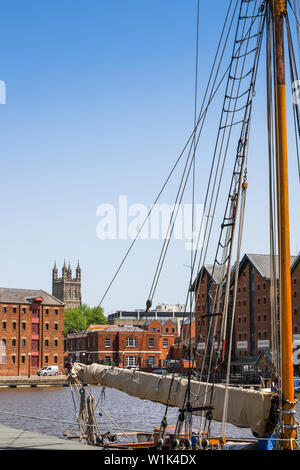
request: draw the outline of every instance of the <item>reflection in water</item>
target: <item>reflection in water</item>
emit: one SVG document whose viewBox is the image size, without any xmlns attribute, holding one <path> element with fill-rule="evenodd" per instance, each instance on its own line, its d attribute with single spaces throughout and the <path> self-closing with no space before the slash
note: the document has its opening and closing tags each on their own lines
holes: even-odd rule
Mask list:
<svg viewBox="0 0 300 470">
<path fill-rule="evenodd" d="M 78 434 L 78 425 L 76 425 L 76 419 L 71 390 L 69 387 L 50 387 L 46 388 L 32 388 L 0 389 L 0 423 L 16 428 L 61 437 L 67 428 L 74 434 Z M 96 399 L 110 416 L 123 430 L 132 431 L 152 431 L 156 427 L 160 425 L 165 409 L 164 405 L 159 404 L 129 396 L 122 392 L 112 389 L 105 389 L 105 400 L 101 401 L 102 386 L 93 386 L 91 390 Z M 253 438 L 251 431 L 247 429 L 239 429 L 228 424 L 227 429 L 227 437 Z M 97 407 L 97 420 L 102 430 L 109 431 L 118 431 L 103 413 L 99 416 L 101 410 Z M 169 408 L 168 415 L 168 425 L 175 425 L 178 414 L 177 409 Z M 212 422 L 212 431 L 215 435 L 219 435 L 221 423 Z M 9 412 L 28 416 L 18 416 L 2 413 L 1 411 Z M 195 416 L 194 425 L 196 430 L 198 426 L 198 418 Z M 86 392 L 90 391 L 90 387 L 85 387 Z M 299 407 L 296 415 L 300 415 Z"/>
</svg>

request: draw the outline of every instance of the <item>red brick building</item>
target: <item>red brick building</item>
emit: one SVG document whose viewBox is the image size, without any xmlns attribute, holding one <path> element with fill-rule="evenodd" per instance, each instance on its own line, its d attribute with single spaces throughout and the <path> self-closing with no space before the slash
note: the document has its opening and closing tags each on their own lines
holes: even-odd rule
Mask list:
<svg viewBox="0 0 300 470">
<path fill-rule="evenodd" d="M 201 358 L 204 354 L 206 341 L 211 339 L 211 334 L 208 333 L 215 327 L 216 332 L 215 341 L 219 339 L 220 318 L 217 314 L 223 311 L 223 303 L 218 290 L 218 285 L 224 280 L 224 275 L 220 266 L 204 265 L 201 269 L 196 279 L 191 288 L 192 291 L 195 292 L 195 344 L 197 344 L 197 358 L 196 362 L 200 367 L 202 359 Z M 213 313 L 214 317 L 211 316 Z"/>
<path fill-rule="evenodd" d="M 157 332 L 165 335 L 176 336 L 178 335 L 177 325 L 174 321 L 170 320 L 164 321 L 159 321 L 155 319 L 156 320 L 151 320 L 147 322 L 143 325 L 140 325 L 141 328 L 146 329 L 146 331 L 155 332 Z"/>
<path fill-rule="evenodd" d="M 236 358 L 257 356 L 264 350 L 271 349 L 271 295 L 270 256 L 258 254 L 245 254 L 240 263 L 236 304 L 235 320 L 234 357 Z M 300 321 L 295 311 L 299 310 L 299 300 L 297 296 L 297 271 L 299 285 L 299 257 L 292 256 L 291 259 L 291 269 L 293 316 L 293 331 L 295 335 L 299 331 Z M 279 290 L 277 285 L 276 290 L 276 295 L 278 296 Z"/>
<path fill-rule="evenodd" d="M 191 336 L 192 343 L 194 344 L 196 336 L 196 325 L 195 316 L 193 315 L 191 319 L 187 319 L 182 322 L 181 329 L 181 339 L 184 344 L 188 344 L 190 336 Z"/>
<path fill-rule="evenodd" d="M 37 373 L 37 370 L 46 365 L 58 365 L 59 371 L 63 373 L 64 359 L 64 303 L 42 290 L 34 290 L 7 288 L 0 288 L 1 336 L 1 353 L 0 376 L 19 376 Z"/>
<path fill-rule="evenodd" d="M 92 325 L 84 332 L 69 334 L 67 338 L 68 357 L 74 362 L 76 361 L 88 364 L 97 363 L 126 367 L 139 367 L 140 369 L 155 368 L 162 368 L 168 356 L 170 350 L 176 338 L 176 332 L 163 331 L 163 329 L 168 330 L 177 326 L 172 322 L 169 326 L 164 326 L 155 320 L 143 328 L 137 327 L 107 325 L 99 329 L 96 325 Z"/>
<path fill-rule="evenodd" d="M 270 265 L 270 256 L 258 254 L 245 254 L 240 263 L 238 273 L 238 281 L 234 324 L 232 360 L 246 360 L 250 358 L 258 357 L 263 351 L 271 349 L 271 311 L 270 290 L 271 286 Z M 207 340 L 208 322 L 210 313 L 219 314 L 224 306 L 220 302 L 220 311 L 216 307 L 212 310 L 212 305 L 218 283 L 222 282 L 222 277 L 219 269 L 212 273 L 212 266 L 204 265 L 192 287 L 195 294 L 196 342 L 198 341 L 198 352 L 200 356 Z M 291 274 L 293 321 L 293 331 L 294 349 L 300 347 L 300 255 L 291 257 Z M 235 270 L 232 270 L 231 295 L 233 288 Z M 229 316 L 232 316 L 232 299 L 229 308 Z M 277 287 L 276 295 L 280 294 Z"/>
<path fill-rule="evenodd" d="M 191 319 L 189 318 L 181 322 L 181 328 L 179 337 L 176 340 L 169 353 L 168 368 L 172 370 L 176 369 L 181 373 L 186 374 L 189 366 L 193 367 L 197 367 L 197 362 L 192 356 L 190 359 L 189 354 L 190 347 L 191 345 L 192 355 L 193 356 L 195 341 L 196 324 L 194 314 Z M 191 359 L 193 359 L 193 366 L 192 365 Z"/>
<path fill-rule="evenodd" d="M 292 265 L 291 270 L 291 275 L 292 297 L 293 319 L 293 325 L 294 341 L 296 346 L 297 340 L 300 346 L 300 253 L 295 259 Z"/>
</svg>

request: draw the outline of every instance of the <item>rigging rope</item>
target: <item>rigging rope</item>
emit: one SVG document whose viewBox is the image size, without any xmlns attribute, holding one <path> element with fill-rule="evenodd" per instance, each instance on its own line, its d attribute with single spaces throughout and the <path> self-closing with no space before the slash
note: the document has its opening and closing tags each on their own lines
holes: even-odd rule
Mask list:
<svg viewBox="0 0 300 470">
<path fill-rule="evenodd" d="M 197 246 L 198 247 L 206 208 L 209 203 L 209 214 L 213 207 L 215 212 L 217 202 L 225 163 L 225 158 L 223 159 L 223 163 L 220 168 L 221 151 L 224 144 L 225 129 L 229 127 L 232 128 L 232 126 L 243 121 L 239 121 L 233 124 L 234 115 L 233 113 L 231 125 L 227 125 L 228 115 L 226 115 L 225 124 L 226 125 L 222 126 L 222 117 L 216 145 L 211 166 L 209 179 L 205 198 L 203 214 L 199 231 Z M 161 253 L 154 280 L 149 295 L 152 299 L 155 290 L 169 243 L 165 243 Z M 252 21 L 248 31 L 239 43 L 239 46 L 236 53 L 241 51 L 243 41 L 247 40 L 250 34 L 251 36 L 251 29 L 258 17 L 258 14 Z M 223 131 L 223 136 L 221 140 L 221 148 L 219 152 L 219 157 L 216 163 L 216 158 L 220 136 L 222 129 Z M 172 233 L 174 227 L 175 219 L 173 224 L 169 223 L 168 234 Z M 199 141 L 203 126 L 203 122 L 197 138 L 197 146 Z M 213 199 L 215 192 L 216 184 L 218 189 L 215 201 L 213 206 Z M 215 172 L 215 176 L 212 184 L 213 173 L 215 165 L 216 164 Z M 191 169 L 192 162 L 191 161 L 188 172 L 188 176 Z M 217 183 L 218 171 L 220 172 L 218 185 Z M 226 69 L 226 74 L 230 69 L 231 65 Z M 194 262 L 193 264 L 191 278 L 194 268 Z M 183 188 L 185 189 L 187 177 Z M 208 224 L 206 224 L 205 235 L 207 228 Z M 228 99 L 228 94 L 224 96 Z M 225 150 L 228 150 L 228 143 L 227 146 Z M 226 43 L 227 43 L 228 36 L 227 34 Z M 237 101 L 234 106 L 237 107 Z M 230 79 L 234 78 L 229 75 Z M 230 29 L 232 24 L 233 18 L 232 19 Z M 210 196 L 210 204 L 209 201 L 209 194 Z M 251 70 L 247 75 L 253 71 Z M 243 77 L 239 77 L 240 80 Z M 183 195 L 182 193 L 180 201 Z M 177 198 L 175 205 L 178 200 Z M 234 12 L 235 15 L 236 8 Z M 174 212 L 172 216 L 173 219 Z M 195 251 L 197 251 L 196 247 Z"/>
<path fill-rule="evenodd" d="M 289 19 L 288 15 L 286 15 L 287 36 L 288 42 L 289 62 L 290 66 L 290 70 L 291 88 L 293 96 L 293 115 L 295 136 L 296 150 L 298 169 L 299 183 L 300 181 L 300 159 L 299 150 L 300 128 L 300 107 L 299 100 L 300 102 L 299 93 L 299 88 L 300 82 L 298 76 L 297 66 L 295 56 L 291 31 Z M 300 40 L 299 36 L 298 39 Z"/>
<path fill-rule="evenodd" d="M 201 253 L 199 261 L 198 272 L 196 280 L 200 272 L 201 275 L 200 266 L 204 265 L 207 253 L 209 237 L 210 237 L 211 230 L 212 224 L 211 225 L 209 232 L 209 236 L 207 242 L 205 251 L 204 252 L 205 244 L 202 245 Z M 208 227 L 209 216 L 207 216 L 207 221 L 205 231 L 204 239 L 205 239 Z M 198 247 L 201 230 L 199 232 L 197 247 Z M 192 270 L 194 270 L 195 263 L 196 261 L 196 257 L 193 264 Z M 255 21 L 253 21 L 249 29 L 248 33 L 251 31 L 251 28 L 254 22 Z M 248 35 L 248 34 L 246 34 L 244 40 Z M 201 223 L 201 228 L 202 230 L 202 221 Z M 214 213 L 212 218 L 213 220 L 214 215 Z M 204 257 L 203 255 L 204 253 Z"/>
<path fill-rule="evenodd" d="M 248 97 L 246 105 L 240 108 L 237 107 L 237 98 L 234 103 L 234 109 L 232 110 L 224 105 L 223 108 L 223 115 L 225 112 L 225 124 L 222 125 L 223 121 L 222 116 L 221 119 L 219 128 L 218 139 L 221 130 L 224 130 L 222 139 L 221 140 L 221 148 L 219 154 L 219 161 L 224 141 L 224 133 L 227 128 L 229 128 L 229 134 L 226 147 L 225 145 L 225 155 L 221 169 L 223 169 L 228 148 L 229 139 L 231 134 L 232 125 L 238 124 L 234 120 L 235 112 L 245 109 L 245 116 L 240 122 L 246 123 L 245 129 L 248 129 L 249 120 L 249 116 L 247 113 L 249 106 L 251 109 L 252 100 Z M 257 45 L 255 49 L 248 50 L 249 40 L 251 38 L 243 38 L 243 36 L 238 40 L 238 44 L 241 44 L 246 41 L 247 46 L 244 54 L 233 52 L 231 66 L 233 65 L 233 61 L 239 58 L 243 59 L 243 63 L 245 64 L 246 57 L 255 50 L 255 65 L 259 54 L 261 42 L 261 32 L 259 29 L 259 33 L 249 37 L 255 37 L 257 41 Z M 227 98 L 230 97 L 229 106 L 231 101 L 231 96 L 239 97 L 244 95 L 245 93 L 241 95 L 239 91 L 242 79 L 250 74 L 243 74 L 244 64 L 240 72 L 238 88 L 236 95 L 233 95 L 234 86 L 237 79 L 237 74 L 238 60 L 235 64 L 235 71 L 233 74 L 229 72 L 227 89 L 225 95 L 225 103 Z M 249 88 L 248 95 L 253 91 L 254 86 L 253 77 L 256 77 L 256 67 L 253 67 L 250 71 L 251 73 L 251 84 Z M 248 16 L 246 12 L 246 16 L 239 15 L 239 22 L 241 18 L 246 19 L 264 17 L 264 15 L 258 15 Z M 232 113 L 232 117 L 230 125 L 227 124 L 228 114 L 229 109 Z M 228 220 L 232 218 L 233 207 L 231 207 L 229 214 Z M 227 92 L 230 81 L 232 80 L 231 93 Z M 236 179 L 237 172 L 235 172 L 232 180 L 232 184 Z M 245 32 L 246 21 L 244 24 L 243 33 Z M 232 195 L 237 193 L 230 193 L 229 197 L 232 198 Z M 180 416 L 178 421 L 182 421 L 182 416 Z M 218 141 L 215 148 L 215 154 L 217 149 Z M 242 0 L 241 5 L 241 9 L 244 2 Z M 228 238 L 226 244 L 228 247 Z M 247 10 L 247 12 L 249 3 L 248 1 Z M 178 430 L 181 428 L 178 425 Z M 256 1 L 255 3 L 254 9 L 256 6 Z M 237 38 L 237 32 L 236 34 L 236 40 Z M 239 156 L 239 150 L 238 152 L 238 158 Z M 217 170 L 219 166 L 218 162 Z"/>
<path fill-rule="evenodd" d="M 227 256 L 225 252 L 225 255 L 221 263 L 218 263 L 222 266 L 223 265 L 224 267 L 224 264 L 228 257 Z M 220 282 L 218 287 L 222 286 L 222 285 L 224 281 L 224 277 L 222 274 Z M 228 236 L 227 234 L 226 243 L 222 245 L 228 247 Z M 212 319 L 210 319 L 210 321 L 209 332 L 210 332 L 212 324 Z M 212 275 L 213 276 L 214 274 L 216 263 L 214 263 L 214 265 Z M 231 218 L 231 214 L 230 216 L 226 219 L 230 219 Z M 214 328 L 214 337 L 215 335 L 215 326 Z M 241 77 L 243 77 L 243 74 L 241 74 Z M 219 302 L 220 300 L 220 295 L 219 297 Z M 216 323 L 215 321 L 215 325 L 216 327 Z M 211 365 L 211 361 L 210 359 L 210 363 Z M 233 76 L 229 77 L 232 78 L 232 77 Z M 215 300 L 214 303 L 215 305 Z M 225 227 L 225 224 L 224 225 Z"/>
<path fill-rule="evenodd" d="M 231 0 L 226 14 L 224 23 L 211 70 L 207 86 L 205 92 L 196 127 L 194 128 L 187 141 L 183 149 L 171 170 L 164 184 L 156 197 L 154 202 L 136 235 L 125 254 L 113 277 L 105 291 L 100 301 L 98 306 L 102 305 L 103 301 L 120 271 L 133 247 L 138 237 L 146 223 L 152 212 L 153 208 L 160 198 L 166 186 L 188 147 L 194 136 L 201 122 L 202 122 L 201 130 L 202 130 L 206 115 L 209 107 L 226 76 L 229 66 L 225 71 L 218 84 L 216 86 L 216 83 L 223 57 L 225 49 L 231 29 L 237 5 L 236 3 L 230 24 L 229 25 L 227 34 L 215 76 L 209 97 L 208 102 L 205 104 L 207 96 L 213 76 L 217 60 L 228 20 L 232 4 L 232 0 Z M 199 141 L 199 135 L 197 139 Z"/>
<path fill-rule="evenodd" d="M 273 94 L 273 90 L 272 86 L 273 82 L 272 73 L 272 24 L 270 16 L 270 12 L 268 9 L 267 16 L 267 30 L 266 53 L 266 69 L 267 91 L 267 111 L 268 133 L 268 152 L 269 174 L 269 208 L 270 230 L 270 293 L 271 315 L 271 329 L 272 359 L 273 365 L 276 374 L 279 374 L 279 339 L 277 326 L 279 319 L 278 317 L 279 313 L 276 290 L 277 284 L 276 247 L 276 208 L 275 185 L 276 176 L 275 169 L 274 136 Z"/>
<path fill-rule="evenodd" d="M 232 348 L 234 325 L 236 306 L 236 298 L 238 282 L 239 273 L 240 257 L 242 240 L 244 220 L 246 197 L 246 191 L 247 187 L 246 176 L 246 171 L 245 169 L 244 181 L 242 186 L 241 201 L 239 228 L 237 250 L 234 288 L 233 295 L 232 315 L 231 322 L 231 327 L 229 337 L 229 339 L 227 369 L 225 387 L 225 393 L 223 413 L 222 422 L 221 435 L 224 436 L 226 435 L 225 428 L 227 422 L 228 408 L 228 396 L 230 373 Z M 244 166 L 247 168 L 247 165 Z"/>
<path fill-rule="evenodd" d="M 210 370 L 212 358 L 212 353 L 213 349 L 211 346 L 210 351 L 211 351 L 209 363 L 208 368 Z M 227 257 L 225 253 L 223 260 L 220 264 L 221 264 L 221 267 L 224 263 L 224 258 L 226 262 L 228 259 L 228 255 Z M 224 277 L 222 274 L 220 283 L 218 287 L 223 285 L 222 284 L 224 283 Z M 228 237 L 227 235 L 226 242 L 223 246 L 221 243 L 221 246 L 226 247 L 227 247 L 228 243 Z M 213 337 L 215 337 L 216 329 L 216 325 L 217 321 L 216 319 L 214 329 L 214 333 Z M 208 332 L 209 334 L 211 329 L 211 325 L 212 317 L 211 319 L 209 328 L 209 332 Z M 207 379 L 207 384 L 209 379 L 209 374 L 208 372 Z M 230 220 L 231 216 L 231 214 L 228 218 L 224 217 L 228 220 Z M 221 341 L 222 347 L 224 347 L 224 339 L 222 343 Z M 229 278 L 227 283 L 228 289 L 229 287 Z M 227 303 L 228 301 L 228 295 L 227 297 Z M 229 277 L 228 274 L 226 275 Z M 232 240 L 229 241 L 232 242 Z M 220 345 L 220 340 L 219 343 Z M 204 357 L 203 360 L 204 362 Z"/>
</svg>

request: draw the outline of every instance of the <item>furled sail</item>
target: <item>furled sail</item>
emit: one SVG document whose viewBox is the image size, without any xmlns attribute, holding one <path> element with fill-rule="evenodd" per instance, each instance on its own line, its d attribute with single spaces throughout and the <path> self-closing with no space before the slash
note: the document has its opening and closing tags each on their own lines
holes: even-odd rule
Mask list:
<svg viewBox="0 0 300 470">
<path fill-rule="evenodd" d="M 172 376 L 165 376 L 96 364 L 86 365 L 74 362 L 70 376 L 85 384 L 106 386 L 112 388 L 117 389 L 135 397 L 161 403 L 180 408 L 183 404 L 188 380 L 175 377 L 172 384 Z M 270 416 L 272 393 L 263 392 L 247 389 L 229 387 L 228 402 L 228 411 L 227 422 L 238 427 L 251 429 L 256 435 L 261 436 L 266 434 Z M 210 392 L 212 385 L 201 382 L 191 381 L 191 404 L 194 408 L 211 404 L 214 408 L 213 413 L 213 419 L 222 422 L 225 391 L 225 386 L 221 384 L 214 384 L 212 402 L 210 403 Z"/>
</svg>

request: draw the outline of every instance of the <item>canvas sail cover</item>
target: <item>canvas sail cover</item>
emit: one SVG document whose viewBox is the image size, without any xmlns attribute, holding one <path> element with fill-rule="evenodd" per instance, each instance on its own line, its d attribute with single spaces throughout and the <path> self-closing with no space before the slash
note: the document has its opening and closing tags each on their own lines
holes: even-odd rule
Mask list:
<svg viewBox="0 0 300 470">
<path fill-rule="evenodd" d="M 172 384 L 172 375 L 166 376 L 95 364 L 86 365 L 75 362 L 70 375 L 85 384 L 100 385 L 116 389 L 138 398 L 166 404 L 169 397 L 169 405 L 180 408 L 183 406 L 188 380 L 175 377 Z M 272 393 L 261 392 L 249 389 L 229 387 L 228 400 L 228 409 L 227 422 L 238 427 L 251 429 L 253 433 L 259 436 L 265 435 L 270 413 Z M 212 385 L 201 382 L 191 381 L 191 406 L 196 407 L 207 406 L 210 402 L 210 391 Z M 213 414 L 213 419 L 222 422 L 225 391 L 225 385 L 215 383 L 211 405 L 214 407 Z"/>
</svg>

